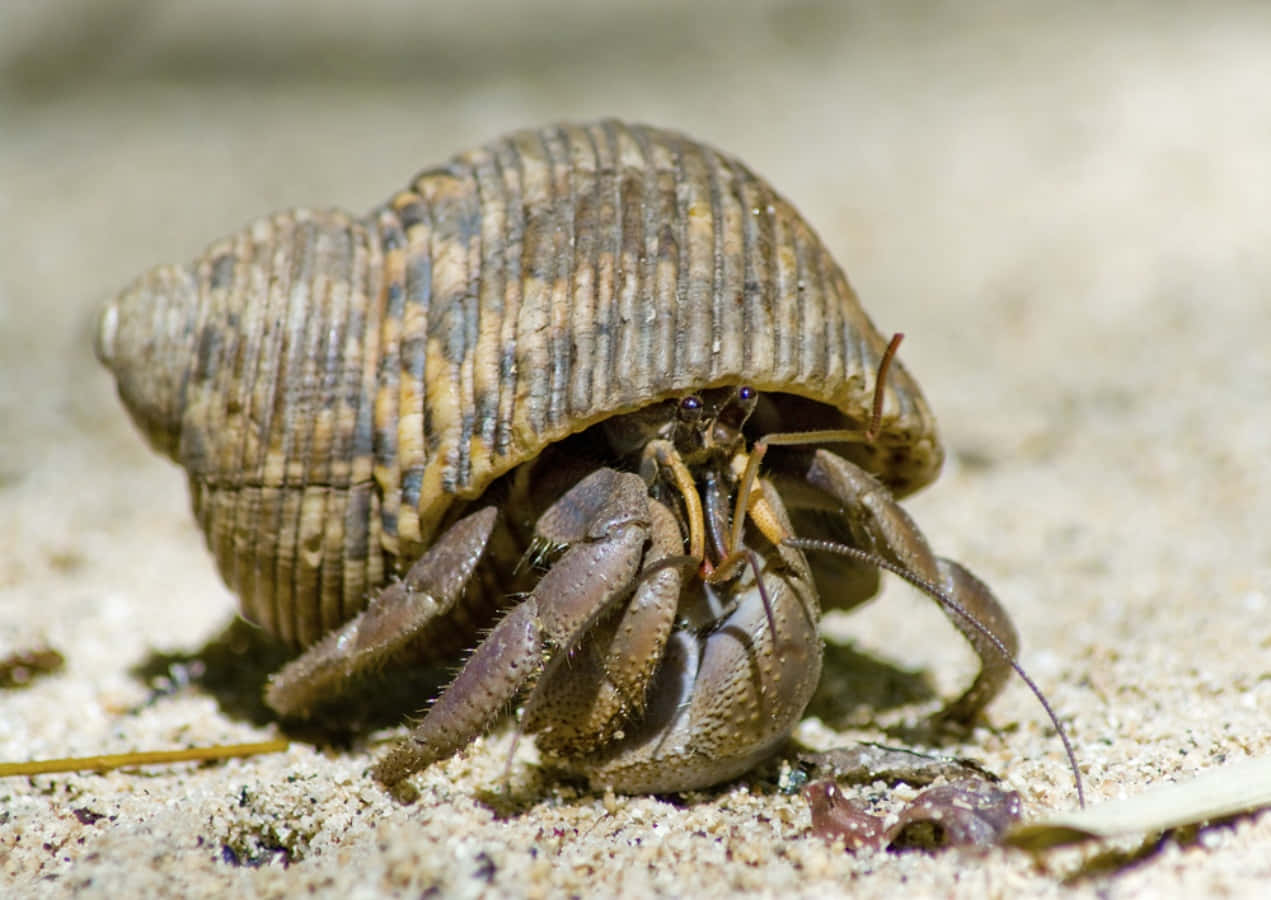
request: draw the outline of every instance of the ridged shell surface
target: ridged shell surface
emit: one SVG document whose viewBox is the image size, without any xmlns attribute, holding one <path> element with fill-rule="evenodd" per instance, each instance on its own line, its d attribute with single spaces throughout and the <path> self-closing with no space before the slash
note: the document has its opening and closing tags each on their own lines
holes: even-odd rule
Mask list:
<svg viewBox="0 0 1271 900">
<path fill-rule="evenodd" d="M 306 645 L 362 608 L 369 593 L 420 554 L 454 499 L 476 497 L 496 478 L 553 442 L 602 420 L 687 391 L 740 382 L 829 404 L 859 424 L 867 418 L 884 341 L 867 318 L 843 274 L 801 215 L 738 161 L 672 132 L 608 121 L 517 132 L 418 176 L 410 188 L 361 219 L 336 211 L 297 210 L 272 216 L 215 245 L 192 265 L 159 267 L 124 291 L 104 313 L 97 350 L 118 377 L 120 393 L 147 434 L 187 469 L 195 510 L 222 573 L 249 617 L 287 641 Z M 883 425 L 870 467 L 901 494 L 934 478 L 942 459 L 932 417 L 910 375 L 898 364 L 890 372 Z"/>
</svg>

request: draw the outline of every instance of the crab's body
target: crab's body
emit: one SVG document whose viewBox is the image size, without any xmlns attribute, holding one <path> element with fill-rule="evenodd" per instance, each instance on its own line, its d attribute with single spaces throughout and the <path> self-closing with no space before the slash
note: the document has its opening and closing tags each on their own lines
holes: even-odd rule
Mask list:
<svg viewBox="0 0 1271 900">
<path fill-rule="evenodd" d="M 671 132 L 611 122 L 519 132 L 420 175 L 409 189 L 361 219 L 336 211 L 292 211 L 261 220 L 186 266 L 157 267 L 126 290 L 103 313 L 97 352 L 116 374 L 122 398 L 152 443 L 187 469 L 196 516 L 244 615 L 281 639 L 311 649 L 274 679 L 267 698 L 281 713 L 303 713 L 362 668 L 410 652 L 453 653 L 499 622 L 409 742 L 379 766 L 388 781 L 467 744 L 518 692 L 532 685 L 523 723 L 550 755 L 616 790 L 675 790 L 730 779 L 772 751 L 801 715 L 820 674 L 819 604 L 853 606 L 874 592 L 877 576 L 851 564 L 809 563 L 781 537 L 807 533 L 859 545 L 950 591 L 1010 632 L 993 597 L 960 568 L 936 559 L 894 499 L 934 479 L 942 458 L 931 413 L 903 366 L 874 383 L 887 343 L 870 323 L 838 266 L 796 210 L 739 162 Z M 862 433 L 876 394 L 885 402 L 872 439 L 772 448 L 753 498 L 735 499 L 753 447 L 771 433 L 810 430 Z M 960 706 L 970 716 L 992 697 L 1009 666 L 978 645 L 986 667 Z M 516 565 L 532 547 L 549 567 Z M 707 398 L 707 419 L 682 403 Z"/>
</svg>

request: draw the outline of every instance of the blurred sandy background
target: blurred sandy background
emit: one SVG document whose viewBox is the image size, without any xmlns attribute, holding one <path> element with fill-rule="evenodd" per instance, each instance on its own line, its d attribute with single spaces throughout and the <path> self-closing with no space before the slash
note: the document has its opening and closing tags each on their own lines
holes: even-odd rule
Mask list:
<svg viewBox="0 0 1271 900">
<path fill-rule="evenodd" d="M 422 168 L 513 127 L 612 114 L 679 128 L 741 156 L 799 205 L 841 260 L 881 330 L 908 333 L 902 352 L 940 417 L 952 458 L 941 481 L 908 504 L 936 548 L 982 574 L 1012 609 L 1025 641 L 1024 661 L 1070 727 L 1093 797 L 1116 797 L 1271 749 L 1271 113 L 1271 8 L 1265 4 L 1093 3 L 637 2 L 297 3 L 14 2 L 0 13 L 0 649 L 44 639 L 67 656 L 65 672 L 0 695 L 0 760 L 265 739 L 277 732 L 251 700 L 265 670 L 229 626 L 234 610 L 193 525 L 181 473 L 146 450 L 91 356 L 92 313 L 117 288 L 154 262 L 185 260 L 256 215 L 298 203 L 367 210 Z M 1138 864 L 1097 869 L 1093 852 L 850 856 L 810 835 L 804 803 L 777 790 L 775 765 L 732 787 L 682 798 L 597 798 L 539 776 L 530 745 L 519 751 L 507 799 L 495 794 L 510 742 L 506 729 L 417 777 L 414 803 L 388 798 L 363 773 L 389 729 L 294 745 L 288 753 L 218 765 L 0 781 L 0 883 L 6 896 L 243 895 L 266 896 L 720 894 L 907 896 L 1257 896 L 1271 878 L 1271 815 L 1209 830 L 1191 843 L 1170 842 Z M 817 748 L 867 738 L 895 743 L 971 672 L 972 658 L 931 605 L 894 585 L 865 612 L 826 623 L 833 642 L 826 684 L 799 736 Z M 1032 814 L 1073 804 L 1069 774 L 1035 700 L 1016 684 L 989 710 L 991 726 L 940 750 L 975 757 L 1010 781 Z M 902 705 L 878 682 L 918 690 Z"/>
</svg>

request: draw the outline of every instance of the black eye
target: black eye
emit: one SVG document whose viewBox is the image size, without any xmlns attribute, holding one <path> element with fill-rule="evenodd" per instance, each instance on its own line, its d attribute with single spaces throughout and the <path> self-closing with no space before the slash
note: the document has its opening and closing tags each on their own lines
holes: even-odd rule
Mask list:
<svg viewBox="0 0 1271 900">
<path fill-rule="evenodd" d="M 744 402 L 747 402 L 756 399 L 757 393 L 753 387 L 744 384 L 743 386 L 739 387 L 737 395 L 738 399 Z"/>
<path fill-rule="evenodd" d="M 698 395 L 689 395 L 682 398 L 679 405 L 679 415 L 681 419 L 690 421 L 696 420 L 702 414 L 703 406 L 703 401 Z"/>
</svg>

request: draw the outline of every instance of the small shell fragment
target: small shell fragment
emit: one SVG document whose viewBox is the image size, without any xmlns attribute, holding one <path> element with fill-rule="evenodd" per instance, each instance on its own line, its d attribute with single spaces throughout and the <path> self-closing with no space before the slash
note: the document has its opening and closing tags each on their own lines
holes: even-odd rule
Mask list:
<svg viewBox="0 0 1271 900">
<path fill-rule="evenodd" d="M 819 781 L 804 788 L 803 794 L 810 806 L 813 832 L 830 840 L 842 837 L 848 851 L 854 853 L 863 849 L 932 849 L 959 846 L 988 846 L 1000 843 L 1005 832 L 1020 817 L 1021 801 L 1018 792 L 1003 789 L 983 779 L 966 779 L 927 789 L 901 810 L 895 823 L 888 827 L 885 819 L 867 812 L 861 805 L 845 797 L 833 781 Z"/>
</svg>

